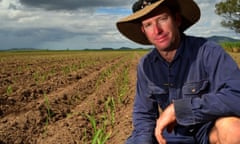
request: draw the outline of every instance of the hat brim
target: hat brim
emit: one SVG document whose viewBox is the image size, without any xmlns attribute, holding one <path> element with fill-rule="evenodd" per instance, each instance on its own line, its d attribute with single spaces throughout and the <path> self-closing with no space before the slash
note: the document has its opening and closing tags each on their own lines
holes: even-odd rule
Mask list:
<svg viewBox="0 0 240 144">
<path fill-rule="evenodd" d="M 143 17 L 147 15 L 162 4 L 163 4 L 163 2 L 167 5 L 172 3 L 176 3 L 179 7 L 179 11 L 182 17 L 182 22 L 180 28 L 181 31 L 184 31 L 197 22 L 200 18 L 200 10 L 196 3 L 192 0 L 160 0 L 148 6 L 147 6 L 140 10 L 118 21 L 116 24 L 117 27 L 120 32 L 129 39 L 137 43 L 145 45 L 151 45 L 151 44 L 148 40 L 145 35 L 141 30 L 141 24 L 138 20 Z"/>
</svg>

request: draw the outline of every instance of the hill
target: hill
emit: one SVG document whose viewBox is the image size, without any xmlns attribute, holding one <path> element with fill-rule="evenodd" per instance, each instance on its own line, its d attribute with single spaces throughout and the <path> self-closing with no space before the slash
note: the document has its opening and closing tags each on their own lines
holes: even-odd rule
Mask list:
<svg viewBox="0 0 240 144">
<path fill-rule="evenodd" d="M 240 42 L 240 39 L 236 39 L 225 36 L 213 36 L 209 37 L 205 37 L 208 39 L 214 41 L 218 43 L 227 42 Z M 78 49 L 81 50 L 91 50 L 89 51 L 94 50 L 148 50 L 152 48 L 151 46 L 148 48 L 138 48 L 134 47 L 136 48 L 126 47 L 121 47 L 114 49 L 110 47 L 106 47 L 95 49 L 89 48 L 91 49 Z M 31 51 L 46 50 L 53 50 L 49 48 L 50 49 L 46 49 L 30 48 L 11 48 L 9 49 L 0 49 L 0 51 Z M 69 50 L 68 48 L 67 50 Z"/>
<path fill-rule="evenodd" d="M 210 36 L 212 37 L 207 37 L 207 39 L 214 41 L 218 43 L 225 42 L 240 42 L 240 40 L 238 39 L 234 39 L 229 37 L 221 36 Z"/>
</svg>

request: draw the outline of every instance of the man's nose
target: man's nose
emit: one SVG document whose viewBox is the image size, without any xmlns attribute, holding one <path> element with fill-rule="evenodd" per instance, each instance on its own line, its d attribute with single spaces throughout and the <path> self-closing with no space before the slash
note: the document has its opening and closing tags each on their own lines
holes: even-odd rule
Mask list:
<svg viewBox="0 0 240 144">
<path fill-rule="evenodd" d="M 159 34 L 162 33 L 163 30 L 161 25 L 157 23 L 155 23 L 153 27 L 154 31 L 155 34 Z"/>
</svg>

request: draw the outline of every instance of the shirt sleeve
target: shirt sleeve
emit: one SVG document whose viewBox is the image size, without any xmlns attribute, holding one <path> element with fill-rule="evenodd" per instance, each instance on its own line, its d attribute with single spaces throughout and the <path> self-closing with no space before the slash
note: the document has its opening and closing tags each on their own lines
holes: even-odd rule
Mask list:
<svg viewBox="0 0 240 144">
<path fill-rule="evenodd" d="M 154 140 L 154 131 L 156 123 L 156 119 L 157 119 L 159 115 L 157 102 L 150 99 L 147 83 L 146 77 L 144 73 L 142 63 L 140 62 L 138 66 L 137 75 L 137 83 L 136 94 L 134 102 L 133 113 L 133 119 L 134 129 L 133 133 L 135 141 L 139 141 L 137 142 L 143 141 L 147 144 L 147 140 L 149 144 L 153 142 Z"/>
<path fill-rule="evenodd" d="M 190 125 L 207 122 L 224 116 L 240 116 L 240 111 L 239 107 L 240 101 L 240 72 L 238 66 L 235 62 L 230 55 L 228 55 L 219 45 L 210 44 L 210 48 L 206 50 L 201 54 L 204 68 L 208 75 L 211 88 L 209 92 L 195 97 L 191 97 L 175 100 L 173 101 L 177 118 L 177 122 L 182 125 Z"/>
</svg>

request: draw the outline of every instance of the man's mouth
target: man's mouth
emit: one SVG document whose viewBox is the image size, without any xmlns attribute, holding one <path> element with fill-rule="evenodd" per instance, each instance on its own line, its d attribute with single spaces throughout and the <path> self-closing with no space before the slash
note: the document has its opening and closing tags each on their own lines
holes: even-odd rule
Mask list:
<svg viewBox="0 0 240 144">
<path fill-rule="evenodd" d="M 168 34 L 163 34 L 158 36 L 154 39 L 156 40 L 154 41 L 163 42 L 168 38 Z"/>
</svg>

